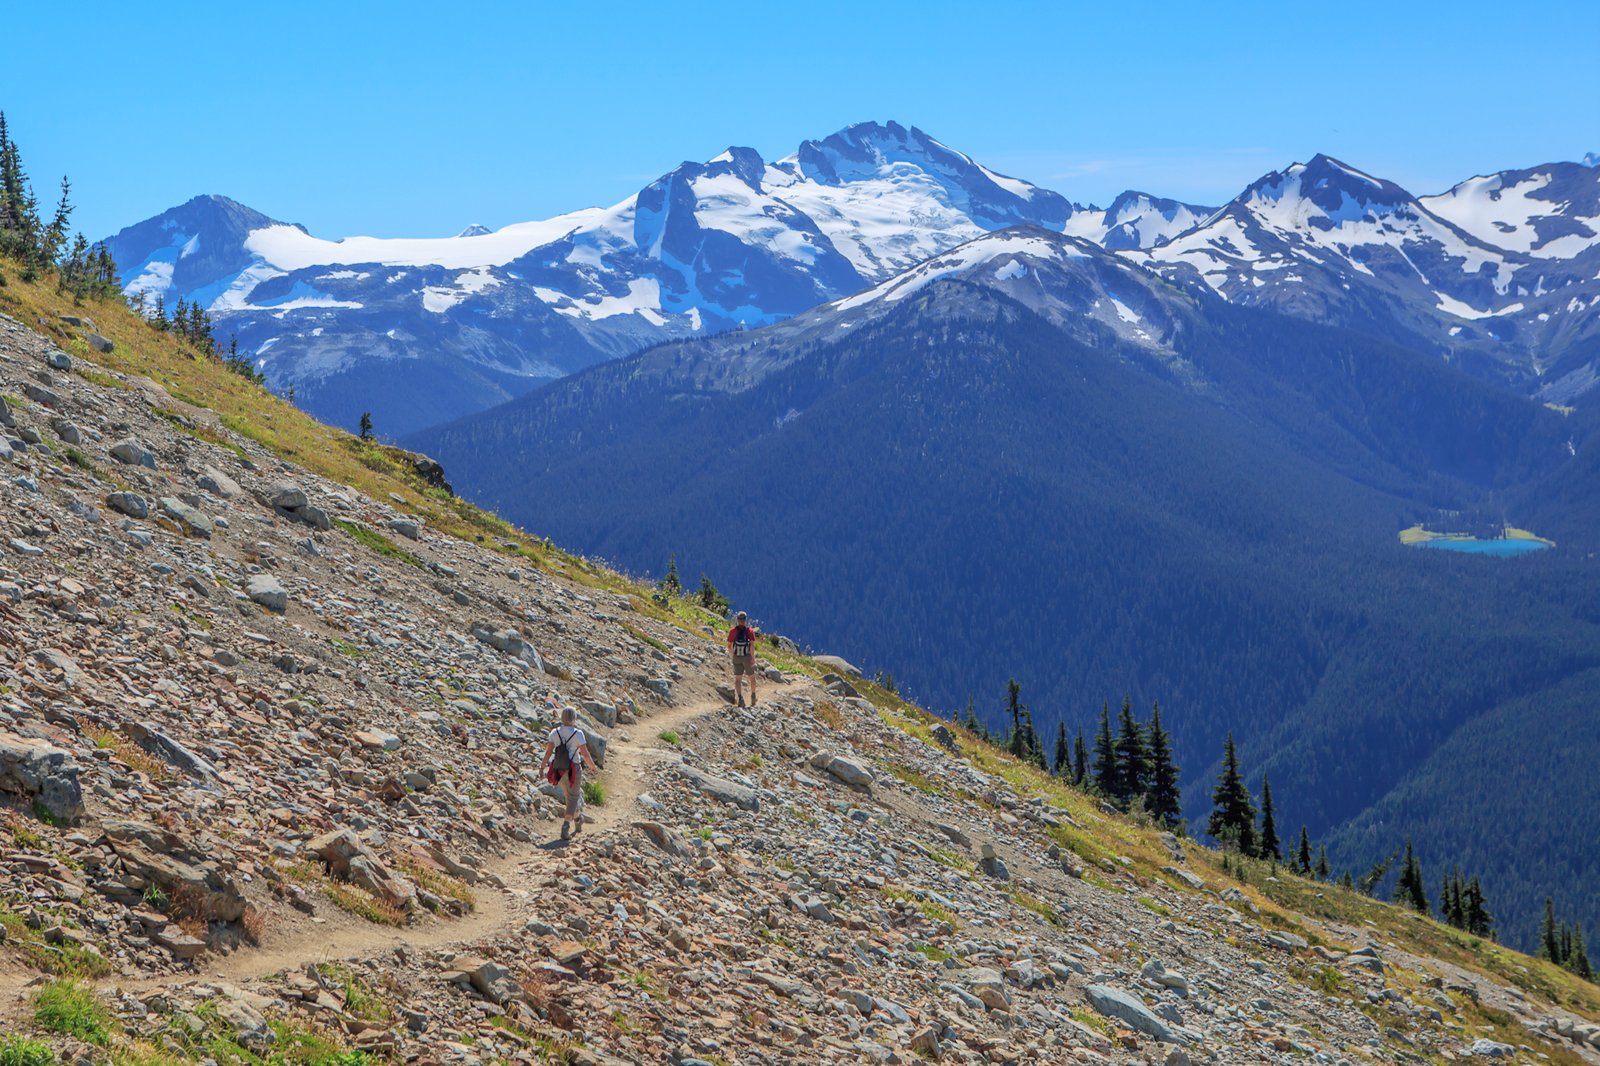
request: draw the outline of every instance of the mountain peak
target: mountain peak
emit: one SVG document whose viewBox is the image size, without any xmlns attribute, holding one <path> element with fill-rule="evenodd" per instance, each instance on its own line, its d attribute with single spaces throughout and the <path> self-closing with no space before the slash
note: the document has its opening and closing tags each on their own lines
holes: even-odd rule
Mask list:
<svg viewBox="0 0 1600 1066">
<path fill-rule="evenodd" d="M 457 234 L 456 237 L 471 237 L 487 235 L 492 232 L 489 228 L 477 223 L 473 223 L 468 226 Z"/>
<path fill-rule="evenodd" d="M 1581 161 L 1581 164 L 1588 167 L 1600 167 L 1600 152 L 1590 152 L 1585 155 Z"/>
</svg>

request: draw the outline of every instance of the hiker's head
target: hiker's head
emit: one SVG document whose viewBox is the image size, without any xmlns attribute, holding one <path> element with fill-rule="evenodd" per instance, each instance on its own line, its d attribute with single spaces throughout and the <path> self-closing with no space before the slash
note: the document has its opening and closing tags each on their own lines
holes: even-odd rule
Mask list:
<svg viewBox="0 0 1600 1066">
<path fill-rule="evenodd" d="M 740 610 L 736 615 L 736 621 L 741 624 L 745 624 L 748 620 L 746 612 Z"/>
<path fill-rule="evenodd" d="M 576 724 L 576 713 L 575 708 L 568 706 L 562 709 L 561 714 L 561 724 L 570 726 Z"/>
</svg>

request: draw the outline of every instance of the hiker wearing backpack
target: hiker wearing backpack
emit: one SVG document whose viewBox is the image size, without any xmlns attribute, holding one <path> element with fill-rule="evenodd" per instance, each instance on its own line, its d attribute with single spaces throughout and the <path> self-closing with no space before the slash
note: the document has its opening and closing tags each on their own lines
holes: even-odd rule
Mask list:
<svg viewBox="0 0 1600 1066">
<path fill-rule="evenodd" d="M 740 684 L 742 678 L 747 680 L 750 694 L 749 706 L 754 707 L 756 703 L 755 676 L 755 644 L 757 633 L 749 624 L 746 612 L 741 611 L 736 614 L 735 624 L 728 632 L 727 641 L 733 674 L 735 699 L 738 706 L 745 707 Z"/>
<path fill-rule="evenodd" d="M 559 785 L 563 790 L 566 803 L 560 838 L 564 841 L 569 840 L 571 835 L 582 831 L 583 769 L 585 765 L 597 775 L 599 770 L 590 754 L 584 732 L 576 724 L 576 713 L 573 707 L 564 707 L 561 713 L 560 724 L 550 731 L 539 773 L 551 783 Z"/>
</svg>

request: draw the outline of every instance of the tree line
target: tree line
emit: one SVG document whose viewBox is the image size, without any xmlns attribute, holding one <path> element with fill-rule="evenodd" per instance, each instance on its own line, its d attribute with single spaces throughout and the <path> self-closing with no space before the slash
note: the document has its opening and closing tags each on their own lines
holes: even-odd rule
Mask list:
<svg viewBox="0 0 1600 1066">
<path fill-rule="evenodd" d="M 1170 831 L 1186 832 L 1179 790 L 1180 770 L 1172 760 L 1170 737 L 1162 725 L 1160 703 L 1153 701 L 1148 722 L 1137 720 L 1129 697 L 1124 697 L 1114 728 L 1108 702 L 1103 705 L 1092 753 L 1081 729 L 1070 742 L 1064 722 L 1059 723 L 1052 748 L 1048 754 L 1035 725 L 1032 709 L 1022 701 L 1020 683 L 1008 681 L 1004 711 L 1007 728 L 998 734 L 984 726 L 970 697 L 964 715 L 952 717 L 982 742 L 995 746 L 1126 812 L 1141 812 Z M 1314 848 L 1305 825 L 1285 856 L 1269 778 L 1263 773 L 1259 807 L 1247 784 L 1230 731 L 1206 824 L 1206 833 L 1228 853 L 1282 865 L 1295 874 L 1320 881 L 1334 881 L 1326 845 Z M 1359 879 L 1347 868 L 1336 883 L 1374 897 L 1399 863 L 1392 900 L 1476 936 L 1496 940 L 1495 922 L 1478 876 L 1467 877 L 1454 865 L 1443 874 L 1436 912 L 1426 890 L 1422 865 L 1410 838 L 1403 848 L 1378 861 Z M 1596 977 L 1587 955 L 1581 924 L 1557 920 L 1552 899 L 1547 898 L 1538 954 L 1591 982 Z"/>
<path fill-rule="evenodd" d="M 63 175 L 57 207 L 47 220 L 41 212 L 39 200 L 26 174 L 18 147 L 11 138 L 4 113 L 0 111 L 0 254 L 21 264 L 20 279 L 27 283 L 37 282 L 47 270 L 56 270 L 58 291 L 72 293 L 75 298 L 115 295 L 118 287 L 117 268 L 104 241 L 91 245 L 83 233 L 70 234 L 70 219 L 74 209 L 69 178 Z M 4 284 L 4 273 L 0 271 L 0 284 Z"/>
<path fill-rule="evenodd" d="M 82 233 L 70 234 L 70 219 L 74 209 L 69 178 L 62 177 L 58 204 L 47 222 L 40 210 L 40 202 L 28 179 L 17 144 L 10 136 L 4 113 L 0 111 L 0 255 L 21 264 L 20 280 L 34 284 L 48 271 L 55 270 L 58 292 L 73 294 L 74 299 L 118 297 L 120 292 L 119 270 L 107 245 L 102 241 L 91 244 Z M 181 297 L 170 311 L 162 294 L 149 307 L 142 291 L 127 298 L 129 306 L 159 332 L 170 333 L 206 357 L 215 358 L 232 371 L 260 385 L 265 377 L 238 349 L 236 337 L 224 349 L 214 336 L 214 323 L 204 307 Z M 0 270 L 0 285 L 6 281 Z"/>
</svg>

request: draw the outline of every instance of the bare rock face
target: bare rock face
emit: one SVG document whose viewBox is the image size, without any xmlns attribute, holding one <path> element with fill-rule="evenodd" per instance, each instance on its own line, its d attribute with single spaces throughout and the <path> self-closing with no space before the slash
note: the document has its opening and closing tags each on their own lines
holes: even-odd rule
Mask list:
<svg viewBox="0 0 1600 1066">
<path fill-rule="evenodd" d="M 21 797 L 29 803 L 38 803 L 57 823 L 74 824 L 85 812 L 78 765 L 68 752 L 40 742 L 31 741 L 7 732 L 0 732 L 0 791 Z"/>
<path fill-rule="evenodd" d="M 127 886 L 137 891 L 140 880 L 155 884 L 169 898 L 196 910 L 202 915 L 226 922 L 238 921 L 245 914 L 246 902 L 242 887 L 232 875 L 225 872 L 195 844 L 174 832 L 149 823 L 131 820 L 109 820 L 102 825 L 104 842 L 115 854 L 126 871 L 137 880 Z"/>
</svg>

